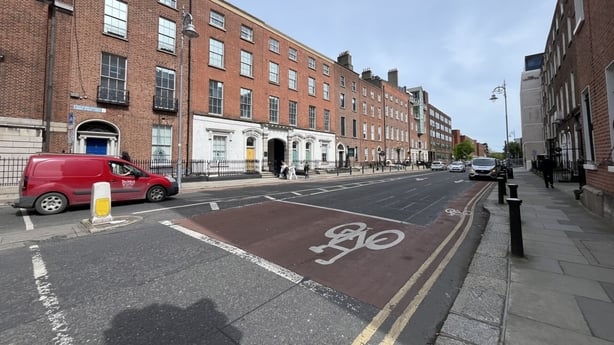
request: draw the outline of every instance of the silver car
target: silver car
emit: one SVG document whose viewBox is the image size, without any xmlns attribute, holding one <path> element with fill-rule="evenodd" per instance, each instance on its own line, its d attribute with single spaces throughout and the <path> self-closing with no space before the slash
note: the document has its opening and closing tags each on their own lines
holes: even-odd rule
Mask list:
<svg viewBox="0 0 614 345">
<path fill-rule="evenodd" d="M 448 170 L 451 172 L 464 172 L 466 171 L 465 167 L 465 163 L 461 161 L 454 161 L 456 162 L 452 162 L 448 167 Z"/>
<path fill-rule="evenodd" d="M 431 165 L 431 169 L 432 171 L 439 170 L 446 170 L 447 166 L 441 161 L 433 161 Z"/>
</svg>

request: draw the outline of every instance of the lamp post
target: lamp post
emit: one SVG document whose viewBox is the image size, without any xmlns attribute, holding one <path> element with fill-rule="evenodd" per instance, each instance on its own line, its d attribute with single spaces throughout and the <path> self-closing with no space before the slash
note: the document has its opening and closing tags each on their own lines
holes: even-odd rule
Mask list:
<svg viewBox="0 0 614 345">
<path fill-rule="evenodd" d="M 506 167 L 509 163 L 509 149 L 510 149 L 508 140 L 509 136 L 508 125 L 508 115 L 507 100 L 506 85 L 504 80 L 502 85 L 494 88 L 491 95 L 490 100 L 494 102 L 499 98 L 494 94 L 503 94 L 504 98 L 505 112 L 505 118 L 506 132 L 505 145 Z"/>
<path fill-rule="evenodd" d="M 181 36 L 180 59 L 180 69 L 179 92 L 178 117 L 178 148 L 177 169 L 178 173 L 177 180 L 178 186 L 181 187 L 183 170 L 182 163 L 182 144 L 183 136 L 182 132 L 183 114 L 183 68 L 184 46 L 184 36 L 188 36 L 188 39 L 195 38 L 199 36 L 193 24 L 193 18 L 191 14 L 182 9 L 182 27 Z"/>
</svg>

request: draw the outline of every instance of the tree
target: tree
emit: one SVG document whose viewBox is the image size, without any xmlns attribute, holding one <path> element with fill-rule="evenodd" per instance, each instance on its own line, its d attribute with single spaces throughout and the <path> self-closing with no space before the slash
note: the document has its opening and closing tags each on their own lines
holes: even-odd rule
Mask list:
<svg viewBox="0 0 614 345">
<path fill-rule="evenodd" d="M 471 156 L 471 155 L 475 150 L 472 143 L 468 140 L 464 140 L 464 141 L 454 146 L 453 150 L 455 159 L 458 160 L 469 160 Z"/>
<path fill-rule="evenodd" d="M 513 142 L 509 142 L 509 151 L 507 145 L 504 145 L 504 152 L 509 152 L 509 156 L 511 158 L 521 158 L 522 156 L 522 150 L 521 146 L 518 142 L 512 141 Z"/>
</svg>

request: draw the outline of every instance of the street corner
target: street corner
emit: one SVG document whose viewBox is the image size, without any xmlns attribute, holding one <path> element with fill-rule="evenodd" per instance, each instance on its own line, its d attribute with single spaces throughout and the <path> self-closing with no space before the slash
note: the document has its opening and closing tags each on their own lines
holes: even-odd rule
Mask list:
<svg viewBox="0 0 614 345">
<path fill-rule="evenodd" d="M 130 225 L 142 220 L 142 217 L 138 216 L 115 216 L 104 222 L 96 223 L 92 223 L 91 219 L 85 219 L 80 222 L 81 227 L 86 231 L 90 233 L 96 233 L 109 230 L 120 227 Z"/>
</svg>

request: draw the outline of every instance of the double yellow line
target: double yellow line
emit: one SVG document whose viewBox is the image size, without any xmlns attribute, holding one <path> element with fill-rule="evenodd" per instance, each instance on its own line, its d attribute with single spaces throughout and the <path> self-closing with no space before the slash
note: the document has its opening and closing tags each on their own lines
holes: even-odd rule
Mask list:
<svg viewBox="0 0 614 345">
<path fill-rule="evenodd" d="M 462 233 L 437 267 L 403 312 L 395 321 L 389 331 L 379 345 L 393 345 L 414 314 L 418 307 L 422 302 L 436 281 L 456 252 L 464 240 L 472 224 L 474 211 L 478 200 L 487 192 L 492 184 L 486 184 L 469 202 L 464 211 L 471 206 L 471 211 L 469 214 L 469 221 L 466 223 Z M 392 311 L 406 295 L 411 288 L 415 285 L 418 280 L 428 269 L 459 230 L 464 222 L 467 212 L 463 212 L 459 221 L 451 232 L 421 266 L 397 292 L 355 339 L 351 345 L 364 345 L 368 343 L 376 332 L 390 315 Z"/>
</svg>

